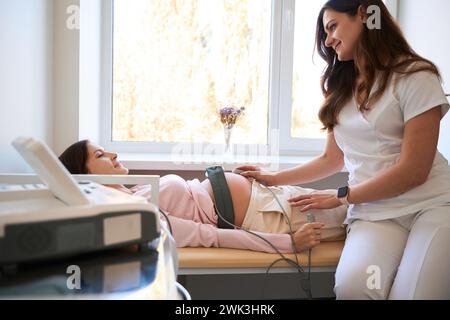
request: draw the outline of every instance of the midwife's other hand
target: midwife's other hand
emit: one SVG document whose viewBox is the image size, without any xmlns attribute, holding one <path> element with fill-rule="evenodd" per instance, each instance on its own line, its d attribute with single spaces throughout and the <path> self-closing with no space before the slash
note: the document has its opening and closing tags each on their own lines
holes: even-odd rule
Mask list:
<svg viewBox="0 0 450 320">
<path fill-rule="evenodd" d="M 303 206 L 299 212 L 306 212 L 313 209 L 330 209 L 338 207 L 342 205 L 341 201 L 337 198 L 336 194 L 325 194 L 311 193 L 311 194 L 299 196 L 292 198 L 288 200 L 289 204 L 293 207 L 299 207 Z"/>
<path fill-rule="evenodd" d="M 237 169 L 243 171 L 239 174 L 247 178 L 252 178 L 256 180 L 262 184 L 268 186 L 272 186 L 276 185 L 276 173 L 274 172 L 270 172 L 262 170 L 259 166 L 256 166 L 248 165 L 246 166 L 242 166 L 235 169 Z"/>
<path fill-rule="evenodd" d="M 314 223 L 308 223 L 304 224 L 301 228 L 296 231 L 294 235 L 294 241 L 297 251 L 298 252 L 302 252 L 306 250 L 310 249 L 320 244 L 322 229 L 325 224 L 316 222 Z"/>
</svg>

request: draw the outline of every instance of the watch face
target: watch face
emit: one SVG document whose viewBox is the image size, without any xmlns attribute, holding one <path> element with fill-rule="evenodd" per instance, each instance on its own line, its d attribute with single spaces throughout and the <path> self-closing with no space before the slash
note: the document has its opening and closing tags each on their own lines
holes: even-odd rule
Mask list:
<svg viewBox="0 0 450 320">
<path fill-rule="evenodd" d="M 340 198 L 346 197 L 348 192 L 348 187 L 346 186 L 347 187 L 342 187 L 338 189 L 338 192 L 337 197 Z"/>
</svg>

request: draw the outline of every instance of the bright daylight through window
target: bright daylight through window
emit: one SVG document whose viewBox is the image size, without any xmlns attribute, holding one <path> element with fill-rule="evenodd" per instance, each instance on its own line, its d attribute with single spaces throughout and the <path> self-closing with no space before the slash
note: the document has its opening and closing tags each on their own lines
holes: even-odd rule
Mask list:
<svg viewBox="0 0 450 320">
<path fill-rule="evenodd" d="M 113 124 L 112 141 L 141 141 L 163 143 L 168 142 L 223 143 L 223 130 L 217 110 L 225 106 L 245 107 L 245 116 L 240 119 L 234 134 L 239 137 L 239 142 L 246 144 L 267 144 L 271 10 L 271 0 L 179 0 L 175 1 L 159 0 L 114 0 Z"/>
</svg>

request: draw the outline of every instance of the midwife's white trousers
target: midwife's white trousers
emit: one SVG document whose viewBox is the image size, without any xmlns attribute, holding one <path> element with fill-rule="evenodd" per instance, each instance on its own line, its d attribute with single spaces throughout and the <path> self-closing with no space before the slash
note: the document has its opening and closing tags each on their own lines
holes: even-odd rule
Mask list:
<svg viewBox="0 0 450 320">
<path fill-rule="evenodd" d="M 335 276 L 335 291 L 337 299 L 450 299 L 450 205 L 425 210 L 413 215 L 397 219 L 373 222 L 358 220 L 351 223 L 347 228 L 347 237 L 344 249 Z"/>
</svg>

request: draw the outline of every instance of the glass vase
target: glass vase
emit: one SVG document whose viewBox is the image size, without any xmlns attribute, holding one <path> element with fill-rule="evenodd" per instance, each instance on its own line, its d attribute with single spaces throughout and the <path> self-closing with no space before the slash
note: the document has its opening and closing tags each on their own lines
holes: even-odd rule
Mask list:
<svg viewBox="0 0 450 320">
<path fill-rule="evenodd" d="M 233 127 L 231 126 L 224 126 L 224 130 L 225 148 L 225 152 L 223 152 L 227 155 L 231 155 L 232 153 L 232 144 L 231 137 L 233 129 Z"/>
</svg>

